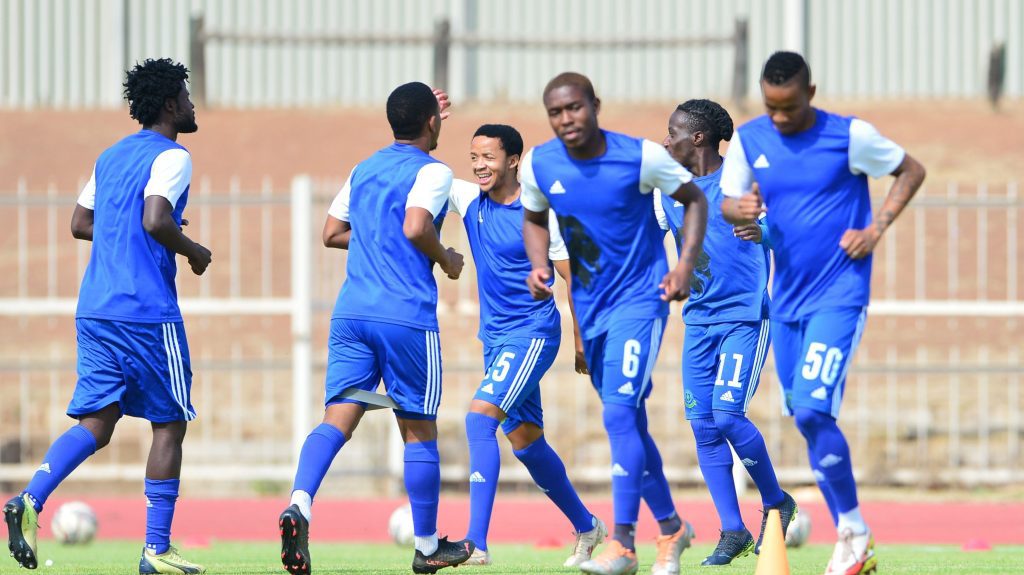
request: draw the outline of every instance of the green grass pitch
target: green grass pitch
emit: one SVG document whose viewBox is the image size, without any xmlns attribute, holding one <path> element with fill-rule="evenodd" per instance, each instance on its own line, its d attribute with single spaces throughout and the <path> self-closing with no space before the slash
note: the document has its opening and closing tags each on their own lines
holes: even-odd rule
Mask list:
<svg viewBox="0 0 1024 575">
<path fill-rule="evenodd" d="M 877 548 L 879 559 L 879 575 L 898 574 L 929 575 L 962 574 L 983 575 L 994 574 L 1019 575 L 1024 573 L 1024 546 L 999 546 L 988 552 L 965 552 L 953 546 L 881 546 Z M 136 575 L 141 543 L 99 542 L 84 546 L 61 546 L 45 539 L 40 544 L 39 575 Z M 372 544 L 314 544 L 311 548 L 315 575 L 354 574 L 411 574 L 412 551 L 392 545 Z M 279 547 L 272 543 L 213 543 L 208 548 L 183 550 L 183 555 L 206 566 L 209 574 L 285 574 L 278 561 Z M 580 571 L 560 567 L 569 549 L 539 549 L 526 545 L 493 545 L 491 551 L 495 564 L 487 567 L 467 567 L 439 571 L 453 575 L 572 574 Z M 731 566 L 714 569 L 698 567 L 700 562 L 713 548 L 709 545 L 698 545 L 683 554 L 683 573 L 753 574 L 757 560 L 753 555 L 740 559 Z M 830 546 L 810 546 L 789 552 L 792 575 L 821 575 L 831 551 Z M 653 546 L 640 546 L 641 564 L 639 574 L 647 573 L 655 554 Z M 13 559 L 3 556 L 0 560 L 0 573 L 33 573 L 19 569 Z M 45 566 L 46 559 L 54 561 L 52 566 Z"/>
</svg>

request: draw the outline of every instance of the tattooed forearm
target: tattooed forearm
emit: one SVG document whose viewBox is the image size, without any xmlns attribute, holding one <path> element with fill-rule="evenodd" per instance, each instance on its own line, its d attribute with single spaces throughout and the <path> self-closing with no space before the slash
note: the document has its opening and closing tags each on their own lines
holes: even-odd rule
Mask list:
<svg viewBox="0 0 1024 575">
<path fill-rule="evenodd" d="M 924 168 L 908 154 L 894 173 L 896 178 L 884 202 L 880 212 L 874 223 L 877 236 L 881 236 L 891 225 L 909 203 L 923 183 L 925 172 Z"/>
</svg>

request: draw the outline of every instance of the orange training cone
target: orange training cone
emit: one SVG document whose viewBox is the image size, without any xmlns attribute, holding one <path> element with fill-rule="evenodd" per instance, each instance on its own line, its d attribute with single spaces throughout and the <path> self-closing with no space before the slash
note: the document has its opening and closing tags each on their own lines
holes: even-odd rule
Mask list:
<svg viewBox="0 0 1024 575">
<path fill-rule="evenodd" d="M 782 529 L 780 516 L 778 509 L 770 509 L 768 515 L 767 524 L 756 568 L 755 575 L 790 575 L 790 570 L 786 553 L 785 538 Z"/>
</svg>

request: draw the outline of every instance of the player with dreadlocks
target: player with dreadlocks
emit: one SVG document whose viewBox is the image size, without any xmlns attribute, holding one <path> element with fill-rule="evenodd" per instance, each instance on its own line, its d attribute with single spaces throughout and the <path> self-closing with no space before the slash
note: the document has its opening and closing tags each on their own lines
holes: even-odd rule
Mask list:
<svg viewBox="0 0 1024 575">
<path fill-rule="evenodd" d="M 52 444 L 26 489 L 3 506 L 11 554 L 25 568 L 36 569 L 38 516 L 52 491 L 88 457 L 108 444 L 118 420 L 125 415 L 143 418 L 151 422 L 153 438 L 145 473 L 146 541 L 139 564 L 139 574 L 205 574 L 205 568 L 183 559 L 170 544 L 170 529 L 178 493 L 183 441 L 188 423 L 197 416 L 190 402 L 191 372 L 189 353 L 177 300 L 175 254 L 185 256 L 194 274 L 202 275 L 211 261 L 211 252 L 181 233 L 192 168 L 189 152 L 176 141 L 179 134 L 196 132 L 195 114 L 186 83 L 188 69 L 168 59 L 147 60 L 128 71 L 123 87 L 130 114 L 143 128 L 104 151 L 95 163 L 93 174 L 79 196 L 70 227 L 74 238 L 92 242 L 91 258 L 82 281 L 76 315 L 78 350 L 78 380 L 66 414 L 79 421 Z"/>
<path fill-rule="evenodd" d="M 719 544 L 702 565 L 725 565 L 760 548 L 769 509 L 779 509 L 784 532 L 797 510 L 795 501 L 780 488 L 761 433 L 745 414 L 758 385 L 770 342 L 768 280 L 769 256 L 767 247 L 738 239 L 740 235 L 761 241 L 760 227 L 756 222 L 735 228 L 725 220 L 719 207 L 723 199 L 720 187 L 723 160 L 719 153 L 720 142 L 732 138 L 733 122 L 727 111 L 711 100 L 689 100 L 678 106 L 669 119 L 668 134 L 662 143 L 673 158 L 695 175 L 694 182 L 704 191 L 710 208 L 705 238 L 690 284 L 690 296 L 682 312 L 686 327 L 683 353 L 684 409 L 696 439 L 698 462 L 722 523 Z M 733 460 L 731 445 L 760 491 L 764 513 L 757 545 L 742 521 L 732 472 Z M 684 207 L 678 202 L 656 191 L 655 210 L 663 229 L 670 230 L 680 246 L 683 235 Z"/>
</svg>

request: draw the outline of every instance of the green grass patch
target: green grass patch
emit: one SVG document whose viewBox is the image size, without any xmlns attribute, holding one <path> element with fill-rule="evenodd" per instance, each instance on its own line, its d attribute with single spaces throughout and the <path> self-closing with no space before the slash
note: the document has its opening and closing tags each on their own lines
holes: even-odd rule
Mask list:
<svg viewBox="0 0 1024 575">
<path fill-rule="evenodd" d="M 958 574 L 987 575 L 992 574 L 1019 575 L 1024 572 L 1024 546 L 999 546 L 988 552 L 965 552 L 954 546 L 924 546 L 882 545 L 877 548 L 880 574 L 935 575 Z M 142 543 L 114 542 L 99 542 L 84 546 L 61 546 L 49 540 L 41 541 L 38 575 L 136 575 Z M 411 574 L 412 550 L 384 544 L 314 544 L 311 549 L 315 574 Z M 207 566 L 209 574 L 284 574 L 279 561 L 279 547 L 272 543 L 215 543 L 206 548 L 182 549 L 184 557 Z M 560 567 L 570 549 L 540 549 L 527 545 L 493 545 L 491 549 L 494 565 L 440 571 L 454 575 L 572 574 L 579 571 Z M 814 545 L 790 551 L 789 557 L 792 575 L 821 575 L 831 552 L 831 546 Z M 683 573 L 711 573 L 698 568 L 700 562 L 713 548 L 709 545 L 698 545 L 683 554 Z M 756 558 L 752 555 L 740 559 L 730 566 L 714 569 L 714 573 L 725 575 L 754 573 Z M 640 546 L 640 573 L 648 573 L 655 554 L 653 546 Z M 0 556 L 0 573 L 18 573 L 19 569 L 12 558 Z M 45 566 L 46 559 L 54 561 L 52 566 Z"/>
</svg>

